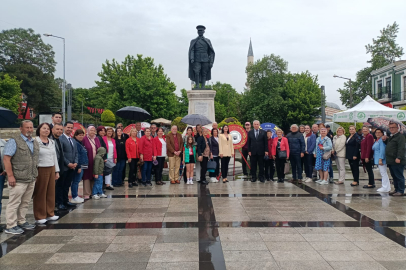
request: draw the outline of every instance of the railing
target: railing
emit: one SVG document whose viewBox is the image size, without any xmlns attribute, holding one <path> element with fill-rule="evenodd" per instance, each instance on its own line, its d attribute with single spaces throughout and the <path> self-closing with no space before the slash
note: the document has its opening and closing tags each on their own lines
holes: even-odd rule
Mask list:
<svg viewBox="0 0 406 270">
<path fill-rule="evenodd" d="M 387 93 L 383 92 L 379 92 L 375 94 L 375 98 L 380 99 L 390 99 L 392 98 L 392 94 L 391 92 Z"/>
<path fill-rule="evenodd" d="M 393 102 L 405 100 L 406 98 L 406 92 L 401 92 L 397 93 L 393 93 L 392 96 L 392 100 Z"/>
</svg>

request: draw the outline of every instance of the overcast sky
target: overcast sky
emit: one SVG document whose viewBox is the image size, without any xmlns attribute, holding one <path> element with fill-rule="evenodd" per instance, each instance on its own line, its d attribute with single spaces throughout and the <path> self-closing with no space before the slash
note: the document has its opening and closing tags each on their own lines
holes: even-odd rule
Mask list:
<svg viewBox="0 0 406 270">
<path fill-rule="evenodd" d="M 183 88 L 190 89 L 187 54 L 190 40 L 196 37 L 196 25 L 203 24 L 207 27 L 205 36 L 211 40 L 216 53 L 216 57 L 212 73 L 213 82 L 229 83 L 239 92 L 243 91 L 246 78 L 245 71 L 249 41 L 252 39 L 255 60 L 273 53 L 279 55 L 289 63 L 289 71 L 294 72 L 308 71 L 318 76 L 320 84 L 326 87 L 327 100 L 341 105 L 337 89 L 342 86 L 344 80 L 333 78 L 334 74 L 355 79 L 356 72 L 366 66 L 369 57 L 365 52 L 365 45 L 372 42 L 382 28 L 396 21 L 400 24 L 399 43 L 406 48 L 406 0 L 392 0 L 385 2 L 374 0 L 342 0 L 338 1 L 314 0 L 305 1 L 299 0 L 282 1 L 268 0 L 215 0 L 210 1 L 170 0 L 109 0 L 32 1 L 20 0 L 3 0 L 1 5 L 0 30 L 18 27 L 33 28 L 36 33 L 49 33 L 66 38 L 66 80 L 75 87 L 90 87 L 94 86 L 103 62 L 107 59 L 123 60 L 126 55 L 141 54 L 155 58 L 155 64 L 162 64 L 166 72 L 177 87 L 177 94 Z M 44 41 L 52 45 L 56 53 L 57 68 L 56 77 L 62 77 L 62 61 L 63 57 L 62 42 L 57 39 L 44 37 Z"/>
</svg>

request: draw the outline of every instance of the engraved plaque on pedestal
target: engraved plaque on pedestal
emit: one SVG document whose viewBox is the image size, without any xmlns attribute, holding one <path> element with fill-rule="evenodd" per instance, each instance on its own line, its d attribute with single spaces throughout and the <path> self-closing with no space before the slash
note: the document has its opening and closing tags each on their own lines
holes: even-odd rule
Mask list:
<svg viewBox="0 0 406 270">
<path fill-rule="evenodd" d="M 195 114 L 198 114 L 203 115 L 207 117 L 209 117 L 209 107 L 208 103 L 204 102 L 196 102 L 195 105 Z"/>
</svg>

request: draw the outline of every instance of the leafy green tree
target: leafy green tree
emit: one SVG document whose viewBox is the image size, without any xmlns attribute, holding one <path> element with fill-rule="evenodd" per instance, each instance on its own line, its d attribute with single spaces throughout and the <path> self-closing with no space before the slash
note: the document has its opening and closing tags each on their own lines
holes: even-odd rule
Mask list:
<svg viewBox="0 0 406 270">
<path fill-rule="evenodd" d="M 4 30 L 0 33 L 0 70 L 5 70 L 6 66 L 20 64 L 26 64 L 34 66 L 44 73 L 51 73 L 55 72 L 55 67 L 56 63 L 54 59 L 54 52 L 51 45 L 44 43 L 40 34 L 36 34 L 33 29 L 14 28 L 16 29 Z"/>
<path fill-rule="evenodd" d="M 128 55 L 122 63 L 120 63 L 113 59 L 112 61 L 107 60 L 102 66 L 102 71 L 98 73 L 99 81 L 96 81 L 97 87 L 98 97 L 99 106 L 115 111 L 126 106 L 138 106 L 148 111 L 151 115 L 152 119 L 161 117 L 172 120 L 178 111 L 178 101 L 175 94 L 176 86 L 164 72 L 162 65 L 155 65 L 154 60 L 150 57 L 143 58 L 142 55 L 132 56 Z"/>
<path fill-rule="evenodd" d="M 262 57 L 264 58 L 257 60 L 254 64 L 247 66 L 247 83 L 248 87 L 243 94 L 241 105 L 242 115 L 242 122 L 248 121 L 259 120 L 261 123 L 266 122 L 272 122 L 277 124 L 281 123 L 284 116 L 281 116 L 280 112 L 283 108 L 283 99 L 281 95 L 288 71 L 288 63 L 279 56 L 272 54 Z"/>
<path fill-rule="evenodd" d="M 22 94 L 20 86 L 21 82 L 14 78 L 12 78 L 7 74 L 6 74 L 2 77 L 4 78 L 0 77 L 0 106 L 8 109 L 12 111 L 18 115 L 18 111 L 19 105 L 21 101 L 21 94 Z"/>
<path fill-rule="evenodd" d="M 215 119 L 218 123 L 223 119 L 228 116 L 235 117 L 240 117 L 241 113 L 240 108 L 241 96 L 231 85 L 226 83 L 217 82 L 211 87 L 216 91 L 216 95 L 214 100 L 215 110 Z"/>
<path fill-rule="evenodd" d="M 188 109 L 189 103 L 187 95 L 187 91 L 185 89 L 181 89 L 181 96 L 179 97 L 177 97 L 178 103 L 178 115 L 184 115 L 184 116 L 188 114 Z"/>
<path fill-rule="evenodd" d="M 229 117 L 224 119 L 219 123 L 218 122 L 218 127 L 221 128 L 225 125 L 227 124 L 228 125 L 233 125 L 235 124 L 240 126 L 243 127 L 243 125 L 239 122 L 237 118 L 233 117 Z"/>
<path fill-rule="evenodd" d="M 288 74 L 287 79 L 282 91 L 283 105 L 281 113 L 283 117 L 281 124 L 281 129 L 288 129 L 290 125 L 294 123 L 301 124 L 313 124 L 316 116 L 320 115 L 320 106 L 322 97 L 320 88 L 318 81 L 317 76 L 312 76 L 308 71 L 295 74 Z"/>
<path fill-rule="evenodd" d="M 116 118 L 114 114 L 111 110 L 104 110 L 104 111 L 101 115 L 101 120 L 103 125 L 105 126 L 109 126 L 114 127 L 115 125 Z"/>
<path fill-rule="evenodd" d="M 351 86 L 349 82 L 345 82 L 343 88 L 337 89 L 341 96 L 340 99 L 345 106 L 350 107 L 350 86 L 353 93 L 353 106 L 357 105 L 360 102 L 368 95 L 372 95 L 372 87 L 371 89 L 372 82 L 371 71 L 381 68 L 395 61 L 395 60 L 403 55 L 403 49 L 400 45 L 396 43 L 397 34 L 399 30 L 399 26 L 395 21 L 392 25 L 388 25 L 387 27 L 380 31 L 380 36 L 372 40 L 372 44 L 365 45 L 366 53 L 371 55 L 371 59 L 367 61 L 370 65 L 357 72 L 355 81 L 352 81 Z"/>
<path fill-rule="evenodd" d="M 7 65 L 5 68 L 5 73 L 7 73 L 11 76 L 15 76 L 18 80 L 22 81 L 21 86 L 22 91 L 27 97 L 27 107 L 33 108 L 36 113 L 43 112 L 48 112 L 55 111 L 55 108 L 60 108 L 62 95 L 61 90 L 57 87 L 52 74 L 43 73 L 39 68 L 30 64 L 16 64 L 14 65 Z"/>
</svg>

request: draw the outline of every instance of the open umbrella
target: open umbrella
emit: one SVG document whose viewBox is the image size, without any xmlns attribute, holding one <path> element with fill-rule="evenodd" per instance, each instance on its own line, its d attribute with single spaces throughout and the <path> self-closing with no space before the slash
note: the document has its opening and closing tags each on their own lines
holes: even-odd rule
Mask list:
<svg viewBox="0 0 406 270">
<path fill-rule="evenodd" d="M 151 116 L 147 111 L 141 108 L 132 106 L 128 106 L 120 109 L 116 112 L 116 115 L 122 118 L 123 118 L 136 121 L 142 121 L 150 118 Z"/>
<path fill-rule="evenodd" d="M 5 128 L 10 127 L 15 125 L 15 122 L 17 118 L 17 115 L 13 112 L 10 110 L 3 107 L 0 107 L 0 128 Z"/>
<path fill-rule="evenodd" d="M 398 121 L 390 119 L 391 118 L 381 117 L 377 117 L 375 118 L 370 118 L 366 121 L 372 126 L 376 128 L 380 128 L 383 130 L 389 135 L 391 134 L 389 128 L 389 123 L 392 122 L 393 122 L 399 125 L 400 129 L 399 132 L 403 134 L 404 135 L 406 135 L 406 126 L 402 123 Z"/>
<path fill-rule="evenodd" d="M 171 125 L 172 121 L 162 118 L 157 118 L 159 119 L 155 119 L 150 122 L 153 123 L 158 124 Z"/>
<path fill-rule="evenodd" d="M 198 124 L 202 125 L 203 126 L 211 123 L 213 122 L 206 117 L 206 116 L 198 114 L 191 114 L 182 118 L 181 121 L 182 122 L 189 125 L 195 126 Z"/>
</svg>

